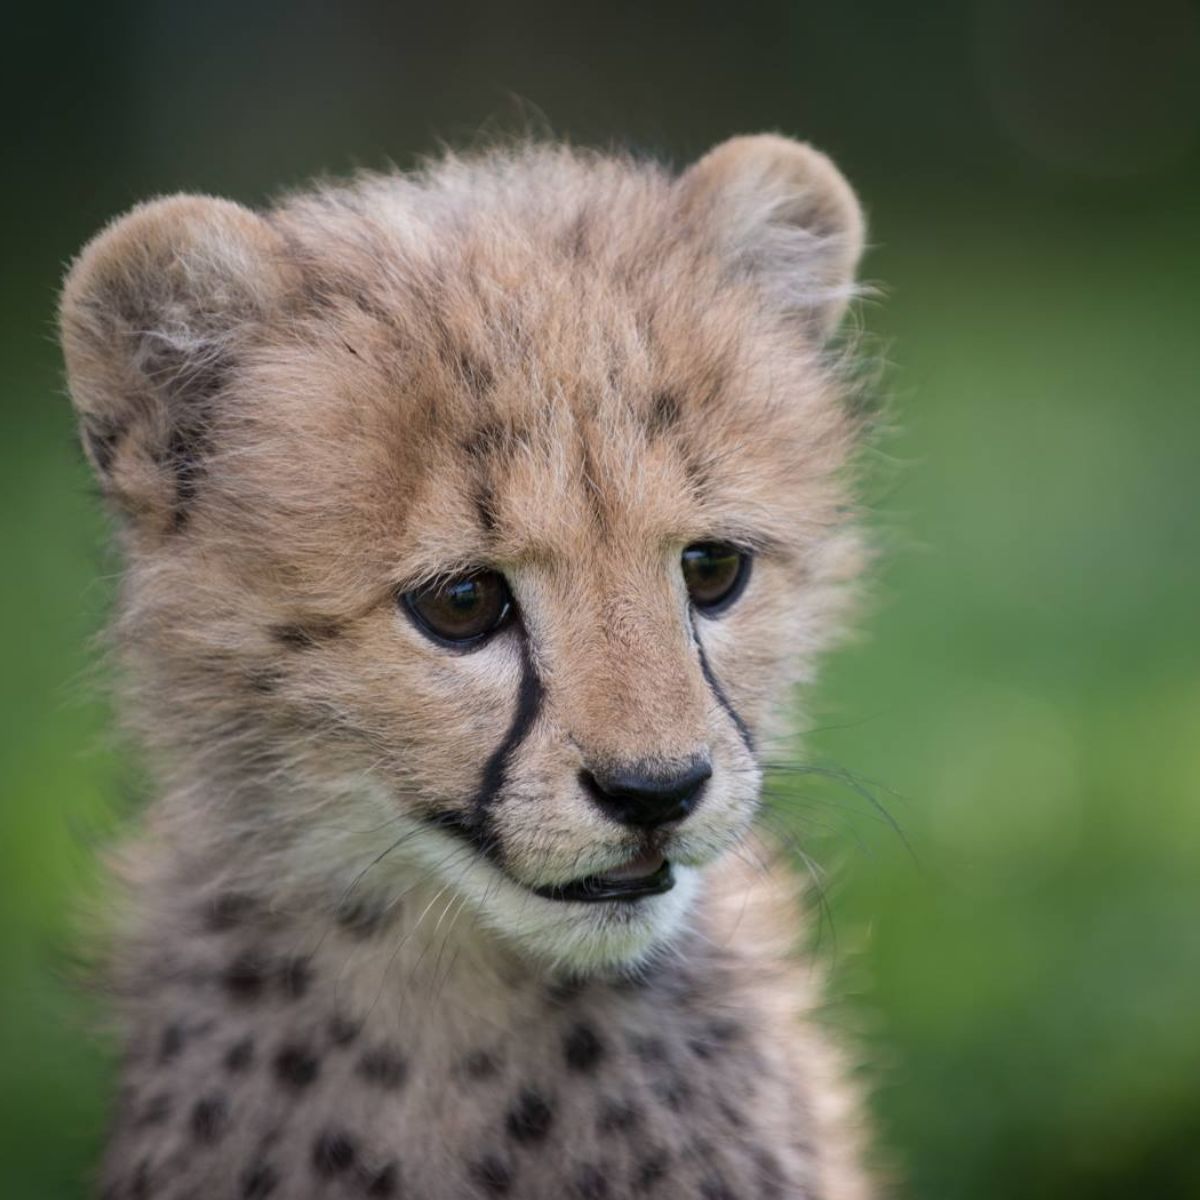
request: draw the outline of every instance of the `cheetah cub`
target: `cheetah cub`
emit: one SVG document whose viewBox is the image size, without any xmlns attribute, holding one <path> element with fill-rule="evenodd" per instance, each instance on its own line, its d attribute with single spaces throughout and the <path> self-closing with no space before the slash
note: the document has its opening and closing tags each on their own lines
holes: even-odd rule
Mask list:
<svg viewBox="0 0 1200 1200">
<path fill-rule="evenodd" d="M 751 834 L 767 753 L 782 738 L 781 709 L 836 630 L 860 557 L 845 474 L 858 432 L 830 341 L 852 291 L 864 226 L 852 189 L 823 154 L 779 136 L 730 139 L 678 176 L 653 163 L 550 146 L 506 147 L 299 193 L 264 213 L 200 195 L 144 203 L 101 233 L 72 266 L 61 301 L 62 342 L 85 449 L 117 520 L 125 570 L 114 631 L 128 718 L 161 784 L 141 839 L 122 858 L 130 902 L 110 971 L 123 1044 L 122 1086 L 103 1172 L 104 1197 L 205 1200 L 320 1197 L 857 1200 L 868 1196 L 853 1094 L 816 1019 L 816 967 L 795 959 L 791 892 Z"/>
</svg>

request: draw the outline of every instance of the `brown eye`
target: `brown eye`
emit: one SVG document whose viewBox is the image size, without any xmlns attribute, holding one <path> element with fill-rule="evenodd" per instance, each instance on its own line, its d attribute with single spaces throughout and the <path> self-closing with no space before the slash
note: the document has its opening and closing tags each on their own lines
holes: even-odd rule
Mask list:
<svg viewBox="0 0 1200 1200">
<path fill-rule="evenodd" d="M 402 594 L 401 601 L 418 627 L 436 641 L 462 647 L 480 642 L 497 630 L 508 620 L 513 608 L 511 595 L 504 577 L 495 571 L 483 571 L 440 581 Z"/>
<path fill-rule="evenodd" d="M 683 551 L 681 563 L 684 580 L 691 600 L 697 609 L 712 616 L 732 604 L 742 592 L 749 574 L 750 559 L 748 554 L 727 542 L 701 542 L 690 545 Z"/>
</svg>

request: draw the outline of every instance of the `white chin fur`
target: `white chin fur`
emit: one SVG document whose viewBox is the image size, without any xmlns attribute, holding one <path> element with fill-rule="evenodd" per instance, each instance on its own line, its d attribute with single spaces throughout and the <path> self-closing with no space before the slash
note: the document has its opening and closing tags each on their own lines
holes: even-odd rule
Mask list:
<svg viewBox="0 0 1200 1200">
<path fill-rule="evenodd" d="M 383 788 L 361 787 L 350 790 L 357 802 L 355 820 L 334 826 L 307 826 L 290 853 L 290 865 L 302 881 L 329 881 L 330 863 L 339 863 L 342 890 L 359 889 L 387 904 L 415 895 L 426 897 L 430 913 L 455 894 L 462 898 L 481 925 L 525 954 L 558 971 L 583 974 L 610 971 L 635 971 L 664 950 L 681 930 L 699 889 L 701 867 L 673 860 L 675 886 L 668 892 L 633 901 L 590 903 L 548 900 L 515 882 L 464 841 L 408 816 L 397 817 L 394 801 Z M 716 852 L 701 856 L 707 862 Z"/>
<path fill-rule="evenodd" d="M 502 875 L 484 860 L 477 860 L 487 873 L 499 879 L 498 883 L 473 878 L 460 888 L 474 900 L 483 919 L 493 930 L 557 969 L 587 973 L 622 967 L 636 968 L 665 946 L 681 926 L 698 886 L 698 872 L 693 868 L 675 867 L 675 885 L 669 892 L 636 900 L 589 903 L 549 900 L 536 895 Z"/>
</svg>

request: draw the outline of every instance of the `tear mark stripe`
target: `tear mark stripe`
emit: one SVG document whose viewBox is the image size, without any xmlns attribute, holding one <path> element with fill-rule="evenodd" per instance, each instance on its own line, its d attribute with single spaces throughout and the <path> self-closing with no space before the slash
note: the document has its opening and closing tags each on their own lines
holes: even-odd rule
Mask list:
<svg viewBox="0 0 1200 1200">
<path fill-rule="evenodd" d="M 483 769 L 480 786 L 473 803 L 474 810 L 485 820 L 487 812 L 496 802 L 504 786 L 512 759 L 529 734 L 539 715 L 543 699 L 543 689 L 532 660 L 528 644 L 523 642 L 521 673 L 514 716 L 505 738 L 489 758 Z"/>
<path fill-rule="evenodd" d="M 698 636 L 694 635 L 703 676 L 717 701 L 731 719 L 748 751 L 753 755 L 755 751 L 754 739 L 747 725 L 732 704 L 714 672 L 708 659 L 702 643 Z"/>
<path fill-rule="evenodd" d="M 505 784 L 512 759 L 528 736 L 540 714 L 544 692 L 526 642 L 522 647 L 521 675 L 513 718 L 503 739 L 487 760 L 482 771 L 479 786 L 466 812 L 440 811 L 428 815 L 430 823 L 473 844 L 487 857 L 500 860 L 499 842 L 491 828 L 490 811 L 499 799 Z"/>
</svg>

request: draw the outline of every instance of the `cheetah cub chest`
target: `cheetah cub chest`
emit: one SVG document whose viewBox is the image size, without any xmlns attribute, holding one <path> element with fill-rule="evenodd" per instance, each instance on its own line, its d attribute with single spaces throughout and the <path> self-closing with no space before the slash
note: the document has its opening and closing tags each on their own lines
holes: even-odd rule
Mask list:
<svg viewBox="0 0 1200 1200">
<path fill-rule="evenodd" d="M 860 558 L 844 474 L 857 432 L 829 344 L 852 290 L 864 229 L 853 193 L 825 156 L 793 141 L 769 136 L 731 139 L 678 176 L 652 163 L 527 145 L 299 193 L 263 214 L 212 198 L 179 196 L 144 204 L 100 233 L 72 267 L 62 299 L 62 339 L 84 446 L 117 519 L 125 570 L 114 634 L 126 715 L 161 785 L 142 836 L 123 858 L 131 902 L 110 970 L 124 1041 L 122 1085 L 103 1173 L 104 1195 L 123 1198 L 386 1197 L 657 1198 L 868 1197 L 852 1097 L 814 1018 L 814 966 L 794 962 L 790 892 L 752 832 L 766 752 L 782 737 L 781 709 L 836 630 Z"/>
</svg>

